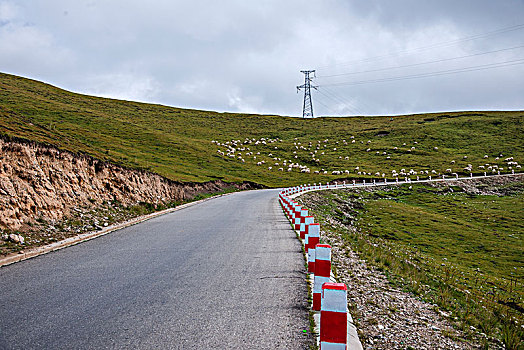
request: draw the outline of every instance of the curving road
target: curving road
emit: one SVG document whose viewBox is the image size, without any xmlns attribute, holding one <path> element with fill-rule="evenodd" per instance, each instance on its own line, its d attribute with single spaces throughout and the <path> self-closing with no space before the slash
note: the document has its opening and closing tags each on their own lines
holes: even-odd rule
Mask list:
<svg viewBox="0 0 524 350">
<path fill-rule="evenodd" d="M 0 349 L 306 349 L 313 340 L 311 336 L 302 332 L 308 328 L 307 292 L 301 247 L 278 205 L 276 189 L 236 193 L 201 203 L 66 249 L 0 268 Z"/>
</svg>

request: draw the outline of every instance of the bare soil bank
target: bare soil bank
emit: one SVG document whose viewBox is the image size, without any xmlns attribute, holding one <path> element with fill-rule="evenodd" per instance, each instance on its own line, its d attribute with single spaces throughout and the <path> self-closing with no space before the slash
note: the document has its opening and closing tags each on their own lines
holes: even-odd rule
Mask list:
<svg viewBox="0 0 524 350">
<path fill-rule="evenodd" d="M 260 188 L 261 186 L 250 182 L 238 183 L 228 183 L 218 180 L 201 183 L 184 183 L 173 181 L 153 173 L 123 167 L 81 154 L 76 154 L 58 149 L 52 146 L 19 139 L 0 137 L 0 230 L 10 233 L 16 232 L 23 235 L 25 247 L 44 244 L 73 235 L 106 226 L 111 223 L 192 200 L 203 195 L 228 191 Z M 21 249 L 23 245 L 4 234 L 0 242 L 0 253 L 4 254 Z"/>
</svg>

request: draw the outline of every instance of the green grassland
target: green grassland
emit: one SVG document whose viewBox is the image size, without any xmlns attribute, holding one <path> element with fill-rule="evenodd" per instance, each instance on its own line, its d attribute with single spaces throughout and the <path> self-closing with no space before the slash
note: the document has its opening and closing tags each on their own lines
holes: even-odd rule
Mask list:
<svg viewBox="0 0 524 350">
<path fill-rule="evenodd" d="M 323 228 L 338 231 L 350 247 L 389 276 L 391 281 L 450 312 L 450 318 L 462 329 L 470 333 L 472 329 L 500 339 L 510 348 L 509 344 L 518 344 L 524 335 L 521 326 L 524 322 L 524 209 L 524 184 L 521 176 L 520 181 L 495 186 L 480 182 L 473 186 L 413 184 L 357 191 L 337 190 L 304 195 L 314 216 L 326 224 Z M 345 228 L 356 227 L 358 234 Z M 334 221 L 341 225 L 329 225 Z"/>
<path fill-rule="evenodd" d="M 222 113 L 194 110 L 94 97 L 69 92 L 37 81 L 0 73 L 0 134 L 28 139 L 50 144 L 74 152 L 81 152 L 128 167 L 145 169 L 178 181 L 205 181 L 217 179 L 228 181 L 251 181 L 267 186 L 281 186 L 330 181 L 336 178 L 363 177 L 380 172 L 391 178 L 391 170 L 412 169 L 417 172 L 434 170 L 434 174 L 445 174 L 448 168 L 454 173 L 470 173 L 464 168 L 471 164 L 474 174 L 485 171 L 477 166 L 497 165 L 504 172 L 511 171 L 504 159 L 512 156 L 517 163 L 524 161 L 523 122 L 524 112 L 460 112 L 388 117 L 323 118 L 306 119 L 277 116 Z M 238 140 L 233 157 L 226 156 L 227 151 L 226 142 Z M 310 172 L 301 172 L 299 167 L 288 167 L 292 163 L 299 164 Z M 332 175 L 332 171 L 350 171 L 343 175 Z M 277 141 L 257 144 L 263 138 Z"/>
<path fill-rule="evenodd" d="M 515 279 L 522 281 L 524 277 L 524 183 L 516 183 L 515 188 L 516 194 L 506 196 L 492 195 L 475 195 L 462 192 L 459 187 L 434 188 L 423 185 L 414 185 L 410 191 L 406 186 L 387 192 L 375 191 L 371 200 L 365 204 L 366 210 L 361 224 L 370 234 L 404 245 L 416 247 L 419 252 L 429 257 L 436 264 L 453 266 L 460 275 L 473 274 L 479 271 L 500 285 L 504 285 L 504 281 Z"/>
</svg>

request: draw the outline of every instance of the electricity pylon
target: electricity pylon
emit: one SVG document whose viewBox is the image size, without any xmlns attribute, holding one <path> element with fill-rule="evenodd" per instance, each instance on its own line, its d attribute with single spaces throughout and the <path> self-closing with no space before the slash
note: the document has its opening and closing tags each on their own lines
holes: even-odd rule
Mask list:
<svg viewBox="0 0 524 350">
<path fill-rule="evenodd" d="M 305 74 L 305 81 L 303 85 L 297 86 L 297 93 L 302 89 L 304 89 L 304 93 L 303 114 L 303 118 L 311 117 L 312 118 L 314 117 L 313 112 L 313 108 L 311 96 L 311 88 L 315 89 L 319 88 L 317 86 L 311 85 L 312 78 L 310 78 L 310 74 L 315 72 L 315 70 L 311 70 L 305 71 L 300 71 Z"/>
</svg>

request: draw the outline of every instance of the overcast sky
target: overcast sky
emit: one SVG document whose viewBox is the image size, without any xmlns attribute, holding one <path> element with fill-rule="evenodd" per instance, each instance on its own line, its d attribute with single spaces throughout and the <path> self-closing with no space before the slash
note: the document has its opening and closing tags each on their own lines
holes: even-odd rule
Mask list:
<svg viewBox="0 0 524 350">
<path fill-rule="evenodd" d="M 453 110 L 524 109 L 524 0 L 481 0 L 393 1 L 331 0 L 317 1 L 291 0 L 259 1 L 237 0 L 182 1 L 176 0 L 149 1 L 121 0 L 89 1 L 41 0 L 0 0 L 0 71 L 41 80 L 71 91 L 95 95 L 198 109 L 301 116 L 303 94 L 296 91 L 296 86 L 304 83 L 304 76 L 299 70 L 316 69 L 318 77 L 313 81 L 320 89 L 312 92 L 315 115 L 384 115 Z"/>
</svg>

